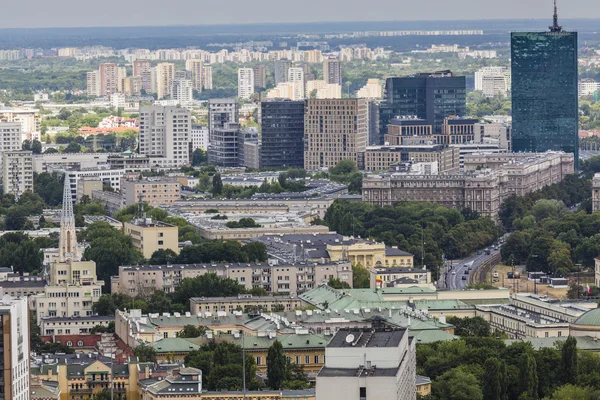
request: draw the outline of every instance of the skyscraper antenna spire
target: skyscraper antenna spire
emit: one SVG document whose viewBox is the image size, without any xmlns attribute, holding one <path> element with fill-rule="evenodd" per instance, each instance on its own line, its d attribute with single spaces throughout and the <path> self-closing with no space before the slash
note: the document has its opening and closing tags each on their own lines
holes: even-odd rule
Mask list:
<svg viewBox="0 0 600 400">
<path fill-rule="evenodd" d="M 554 10 L 553 21 L 553 25 L 549 27 L 551 32 L 562 32 L 562 26 L 559 26 L 558 24 L 558 20 L 557 5 L 556 0 L 554 0 Z"/>
<path fill-rule="evenodd" d="M 75 220 L 74 215 L 70 179 L 67 172 L 65 172 L 62 210 L 59 241 L 59 262 L 74 261 L 79 261 L 80 259 L 78 252 L 77 244 Z"/>
</svg>

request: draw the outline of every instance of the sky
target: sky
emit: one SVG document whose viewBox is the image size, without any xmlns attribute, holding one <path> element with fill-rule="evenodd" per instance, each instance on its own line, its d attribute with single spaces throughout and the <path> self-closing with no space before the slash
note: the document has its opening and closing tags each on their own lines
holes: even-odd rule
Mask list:
<svg viewBox="0 0 600 400">
<path fill-rule="evenodd" d="M 552 0 L 346 0 L 177 0 L 173 1 L 157 0 L 22 0 L 13 1 L 3 0 L 0 28 L 85 27 L 110 26 L 200 25 L 254 23 L 317 22 L 340 21 L 392 21 L 415 20 L 498 19 L 522 19 L 536 18 L 552 19 Z M 559 18 L 600 18 L 600 0 L 558 0 Z"/>
</svg>

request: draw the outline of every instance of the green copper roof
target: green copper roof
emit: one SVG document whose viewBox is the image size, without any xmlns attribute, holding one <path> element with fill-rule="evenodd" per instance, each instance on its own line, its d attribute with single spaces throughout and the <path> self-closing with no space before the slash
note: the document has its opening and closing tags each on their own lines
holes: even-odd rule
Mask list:
<svg viewBox="0 0 600 400">
<path fill-rule="evenodd" d="M 594 309 L 585 313 L 578 318 L 573 324 L 576 325 L 600 326 L 600 308 L 598 309 Z"/>
</svg>

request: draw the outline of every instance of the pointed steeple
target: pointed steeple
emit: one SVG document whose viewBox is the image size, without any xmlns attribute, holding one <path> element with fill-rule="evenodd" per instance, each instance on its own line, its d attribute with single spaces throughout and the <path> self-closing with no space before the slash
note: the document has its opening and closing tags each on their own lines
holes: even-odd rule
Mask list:
<svg viewBox="0 0 600 400">
<path fill-rule="evenodd" d="M 556 0 L 554 0 L 554 10 L 553 21 L 553 25 L 549 27 L 550 31 L 553 32 L 562 32 L 562 26 L 559 26 L 558 23 L 558 17 Z"/>
<path fill-rule="evenodd" d="M 71 191 L 70 180 L 66 172 L 65 173 L 62 210 L 59 243 L 59 251 L 58 262 L 74 261 L 80 261 L 80 256 L 78 253 L 75 222 L 73 208 L 72 195 Z"/>
</svg>

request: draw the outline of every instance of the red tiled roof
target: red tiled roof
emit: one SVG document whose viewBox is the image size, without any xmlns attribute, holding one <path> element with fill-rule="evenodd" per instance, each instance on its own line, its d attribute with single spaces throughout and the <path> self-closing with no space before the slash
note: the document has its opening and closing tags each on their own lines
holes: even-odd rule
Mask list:
<svg viewBox="0 0 600 400">
<path fill-rule="evenodd" d="M 41 340 L 46 343 L 53 343 L 55 342 L 65 344 L 71 347 L 76 348 L 97 348 L 97 343 L 101 341 L 101 334 L 91 334 L 89 335 L 57 335 L 41 336 Z"/>
</svg>

